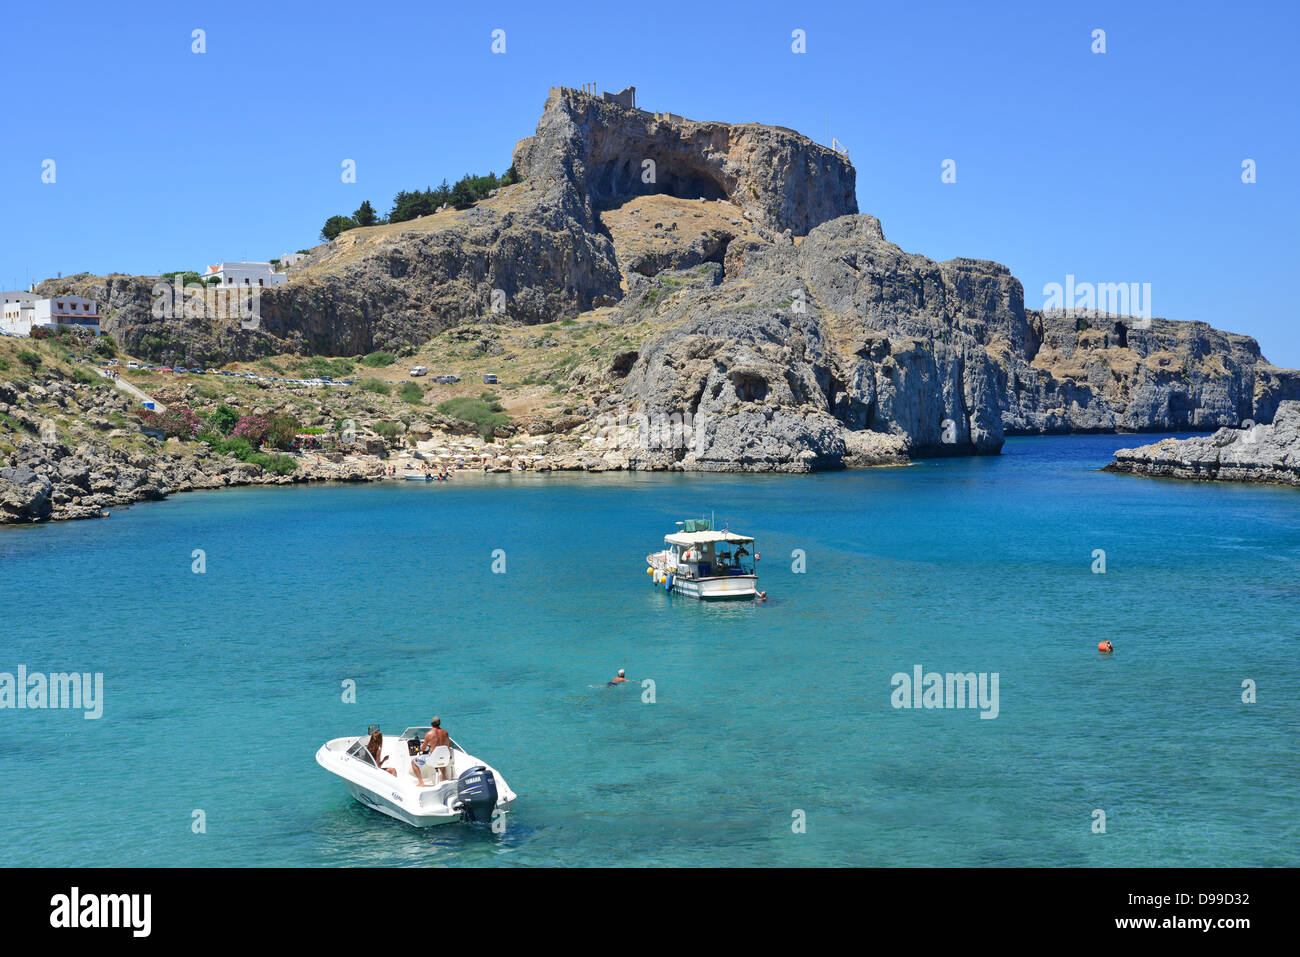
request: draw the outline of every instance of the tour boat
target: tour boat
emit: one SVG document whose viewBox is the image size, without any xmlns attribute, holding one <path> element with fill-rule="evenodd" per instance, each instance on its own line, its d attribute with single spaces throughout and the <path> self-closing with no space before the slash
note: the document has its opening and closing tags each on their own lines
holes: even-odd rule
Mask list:
<svg viewBox="0 0 1300 957">
<path fill-rule="evenodd" d="M 754 538 L 726 530 L 714 530 L 712 520 L 698 519 L 677 523 L 682 529 L 665 537 L 666 549 L 647 556 L 647 573 L 654 585 L 672 593 L 698 599 L 744 599 L 762 595 L 757 589 L 756 562 L 759 556 L 753 550 Z"/>
<path fill-rule="evenodd" d="M 433 476 L 424 472 L 411 470 L 403 473 L 403 478 L 407 481 L 428 482 L 433 481 Z"/>
<path fill-rule="evenodd" d="M 369 735 L 341 737 L 329 741 L 316 752 L 316 760 L 322 767 L 343 779 L 346 789 L 358 802 L 417 828 L 464 821 L 489 823 L 498 812 L 508 812 L 516 796 L 500 773 L 452 741 L 450 747 L 436 747 L 419 770 L 421 776 L 418 780 L 412 766 L 418 748 L 430 727 L 409 727 L 399 735 L 382 735 L 381 769 L 367 748 Z M 396 777 L 385 769 L 392 767 Z"/>
</svg>

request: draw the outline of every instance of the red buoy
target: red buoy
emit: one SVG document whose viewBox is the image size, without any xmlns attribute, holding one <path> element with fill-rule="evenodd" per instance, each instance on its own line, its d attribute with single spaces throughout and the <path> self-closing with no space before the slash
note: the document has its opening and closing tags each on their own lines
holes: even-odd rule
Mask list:
<svg viewBox="0 0 1300 957">
<path fill-rule="evenodd" d="M 1108 640 L 1105 640 L 1099 643 L 1098 648 L 1099 652 L 1108 654 L 1113 652 L 1113 647 L 1112 642 Z"/>
</svg>

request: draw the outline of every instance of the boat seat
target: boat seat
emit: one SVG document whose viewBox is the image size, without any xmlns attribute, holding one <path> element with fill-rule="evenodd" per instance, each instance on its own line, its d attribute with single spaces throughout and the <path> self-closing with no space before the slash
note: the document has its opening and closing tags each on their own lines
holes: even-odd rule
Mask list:
<svg viewBox="0 0 1300 957">
<path fill-rule="evenodd" d="M 451 750 L 446 746 L 440 746 L 433 749 L 427 762 L 419 769 L 421 773 L 421 780 L 426 783 L 436 783 L 441 780 L 440 776 L 432 772 L 438 769 L 447 768 L 447 779 L 453 779 L 453 760 Z"/>
</svg>

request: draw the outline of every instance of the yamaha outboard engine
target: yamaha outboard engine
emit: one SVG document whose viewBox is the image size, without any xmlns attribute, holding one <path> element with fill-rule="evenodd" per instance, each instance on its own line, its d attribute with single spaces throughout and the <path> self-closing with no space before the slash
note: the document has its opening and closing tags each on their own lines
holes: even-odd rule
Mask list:
<svg viewBox="0 0 1300 957">
<path fill-rule="evenodd" d="M 460 804 L 463 820 L 472 822 L 489 823 L 497 801 L 498 795 L 495 777 L 491 770 L 481 765 L 468 769 L 457 778 L 457 793 Z"/>
</svg>

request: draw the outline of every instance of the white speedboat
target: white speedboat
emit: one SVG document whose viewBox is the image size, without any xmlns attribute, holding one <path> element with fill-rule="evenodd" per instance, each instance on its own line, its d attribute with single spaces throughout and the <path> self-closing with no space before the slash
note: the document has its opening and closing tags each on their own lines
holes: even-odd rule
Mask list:
<svg viewBox="0 0 1300 957">
<path fill-rule="evenodd" d="M 421 767 L 419 780 L 411 768 L 417 749 L 430 727 L 409 727 L 399 735 L 383 735 L 380 768 L 367 748 L 369 735 L 342 737 L 327 741 L 315 755 L 320 766 L 343 779 L 348 792 L 362 804 L 419 828 L 463 821 L 490 822 L 496 813 L 508 811 L 517 797 L 498 771 L 464 750 L 453 740 L 450 748 L 436 748 Z M 395 776 L 384 769 L 391 767 L 397 772 Z"/>
<path fill-rule="evenodd" d="M 716 531 L 708 518 L 678 522 L 684 529 L 665 537 L 666 549 L 647 555 L 647 574 L 655 585 L 669 592 L 697 599 L 751 599 L 758 595 L 756 569 L 757 553 L 753 551 L 754 539 L 728 530 Z"/>
</svg>

